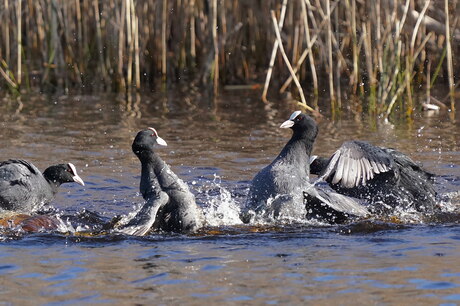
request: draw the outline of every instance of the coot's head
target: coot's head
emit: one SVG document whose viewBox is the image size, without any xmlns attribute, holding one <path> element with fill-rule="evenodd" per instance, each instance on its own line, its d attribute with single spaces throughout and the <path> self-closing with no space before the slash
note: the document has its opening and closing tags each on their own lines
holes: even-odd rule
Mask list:
<svg viewBox="0 0 460 306">
<path fill-rule="evenodd" d="M 143 151 L 153 151 L 154 148 L 158 146 L 167 146 L 167 143 L 160 137 L 158 135 L 157 131 L 153 128 L 150 127 L 145 130 L 139 131 L 134 140 L 132 145 L 132 149 L 135 154 L 139 154 Z"/>
<path fill-rule="evenodd" d="M 318 128 L 316 122 L 309 116 L 305 114 L 301 113 L 301 111 L 296 111 L 291 114 L 290 118 L 281 124 L 280 128 L 290 128 L 294 131 L 293 136 L 302 137 L 306 137 L 312 139 L 316 138 L 318 132 Z"/>
<path fill-rule="evenodd" d="M 43 174 L 46 179 L 51 182 L 55 184 L 59 185 L 64 183 L 75 182 L 83 186 L 85 185 L 84 182 L 78 174 L 75 166 L 71 162 L 66 164 L 60 164 L 51 166 L 46 169 Z"/>
</svg>

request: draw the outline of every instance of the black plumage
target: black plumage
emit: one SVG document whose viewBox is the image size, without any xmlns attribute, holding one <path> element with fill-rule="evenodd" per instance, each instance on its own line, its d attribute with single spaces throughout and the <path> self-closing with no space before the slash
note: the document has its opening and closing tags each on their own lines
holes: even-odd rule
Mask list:
<svg viewBox="0 0 460 306">
<path fill-rule="evenodd" d="M 311 158 L 310 173 L 319 175 L 319 180 L 325 180 L 333 189 L 342 194 L 363 199 L 371 204 L 375 212 L 387 212 L 397 207 L 405 209 L 411 208 L 421 212 L 431 212 L 437 209 L 436 202 L 436 193 L 433 183 L 433 175 L 425 170 L 406 155 L 394 149 L 379 147 L 363 141 L 347 141 L 330 158 L 316 157 Z"/>
<path fill-rule="evenodd" d="M 158 145 L 166 147 L 166 143 L 157 133 L 152 127 L 139 132 L 135 138 L 132 145 L 132 149 L 134 153 L 139 159 L 141 163 L 141 170 L 140 191 L 146 202 L 140 210 L 121 230 L 122 232 L 135 235 L 144 235 L 151 230 L 160 230 L 164 231 L 186 233 L 195 231 L 201 227 L 203 222 L 203 217 L 201 209 L 196 204 L 194 195 L 190 191 L 188 187 L 169 167 L 154 150 Z"/>
<path fill-rule="evenodd" d="M 75 182 L 84 185 L 83 181 L 78 175 L 75 167 L 72 163 L 54 165 L 49 167 L 42 173 L 30 162 L 23 160 L 8 160 L 0 163 L 0 208 L 5 210 L 27 212 L 32 212 L 37 210 L 54 199 L 60 185 L 64 183 Z"/>
<path fill-rule="evenodd" d="M 243 221 L 250 222 L 253 214 L 272 210 L 275 217 L 282 206 L 289 205 L 293 202 L 303 201 L 306 206 L 302 214 L 310 216 L 323 216 L 327 215 L 331 217 L 329 221 L 334 221 L 336 212 L 341 216 L 345 214 L 363 216 L 368 213 L 365 207 L 353 199 L 338 194 L 331 190 L 327 193 L 319 186 L 314 186 L 309 183 L 310 166 L 309 161 L 314 142 L 318 132 L 317 126 L 314 120 L 306 114 L 296 111 L 279 127 L 293 129 L 293 135 L 273 162 L 261 170 L 252 180 L 246 205 L 242 215 Z"/>
</svg>

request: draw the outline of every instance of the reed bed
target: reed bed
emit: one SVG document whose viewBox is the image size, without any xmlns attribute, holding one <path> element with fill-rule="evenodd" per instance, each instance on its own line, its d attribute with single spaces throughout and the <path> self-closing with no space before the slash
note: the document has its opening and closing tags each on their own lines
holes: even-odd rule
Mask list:
<svg viewBox="0 0 460 306">
<path fill-rule="evenodd" d="M 388 116 L 394 112 L 410 116 L 414 108 L 419 106 L 413 94 L 425 93 L 428 103 L 431 99 L 431 88 L 442 85 L 450 95 L 441 99 L 451 110 L 455 111 L 455 93 L 460 71 L 460 31 L 459 27 L 460 5 L 457 1 L 417 0 L 377 0 L 373 1 L 351 0 L 267 0 L 263 1 L 219 0 L 0 0 L 0 86 L 15 94 L 31 90 L 71 92 L 117 91 L 163 89 L 179 84 L 197 86 L 215 94 L 224 88 L 244 88 L 248 85 L 261 89 L 262 100 L 267 101 L 269 96 L 290 92 L 307 109 L 318 109 L 316 100 L 322 92 L 328 93 L 332 110 L 337 111 L 350 106 L 350 95 L 360 96 L 363 109 L 373 113 Z"/>
</svg>

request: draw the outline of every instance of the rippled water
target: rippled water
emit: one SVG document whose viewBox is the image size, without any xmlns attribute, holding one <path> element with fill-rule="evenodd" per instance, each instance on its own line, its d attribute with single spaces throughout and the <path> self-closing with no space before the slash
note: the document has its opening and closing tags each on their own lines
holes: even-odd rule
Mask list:
<svg viewBox="0 0 460 306">
<path fill-rule="evenodd" d="M 238 224 L 236 208 L 243 202 L 249 182 L 255 173 L 275 157 L 290 136 L 290 132 L 277 128 L 297 107 L 286 102 L 263 105 L 256 94 L 226 94 L 213 101 L 196 93 L 171 91 L 167 95 L 156 94 L 128 99 L 122 96 L 23 97 L 20 101 L 4 99 L 0 107 L 1 129 L 0 159 L 21 158 L 30 160 L 41 169 L 58 162 L 74 162 L 86 183 L 85 187 L 74 184 L 64 184 L 52 205 L 64 214 L 73 215 L 85 209 L 96 212 L 108 219 L 131 212 L 143 202 L 138 192 L 141 166 L 129 147 L 136 132 L 148 126 L 154 126 L 169 145 L 160 154 L 193 189 L 200 204 L 206 209 L 208 223 L 216 226 L 196 235 L 157 235 L 141 238 L 112 235 L 89 237 L 55 233 L 39 233 L 16 237 L 5 237 L 0 244 L 0 300 L 7 304 L 52 304 L 116 303 L 125 304 L 201 304 L 206 303 L 279 304 L 386 304 L 460 304 L 460 228 L 456 214 L 411 224 L 365 221 L 343 226 L 321 226 L 310 224 L 269 227 L 249 227 Z M 446 113 L 417 115 L 414 121 L 389 124 L 350 112 L 334 123 L 324 117 L 319 123 L 320 132 L 314 154 L 331 154 L 343 141 L 354 138 L 402 150 L 440 176 L 436 186 L 442 194 L 453 195 L 460 190 L 460 124 L 451 122 Z"/>
</svg>

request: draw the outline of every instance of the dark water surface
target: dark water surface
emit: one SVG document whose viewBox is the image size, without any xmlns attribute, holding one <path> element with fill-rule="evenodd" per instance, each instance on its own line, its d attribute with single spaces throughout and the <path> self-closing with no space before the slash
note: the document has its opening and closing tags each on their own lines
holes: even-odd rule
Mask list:
<svg viewBox="0 0 460 306">
<path fill-rule="evenodd" d="M 223 95 L 213 102 L 195 93 L 183 93 L 172 91 L 165 95 L 154 94 L 129 101 L 117 96 L 23 97 L 20 101 L 3 99 L 0 106 L 1 130 L 0 158 L 27 158 L 42 170 L 53 163 L 70 162 L 75 164 L 87 186 L 64 184 L 52 205 L 63 213 L 71 215 L 86 209 L 109 218 L 131 212 L 143 202 L 138 192 L 141 165 L 131 151 L 131 142 L 137 131 L 152 125 L 169 144 L 159 153 L 193 189 L 210 225 L 221 227 L 198 235 L 154 235 L 142 238 L 114 235 L 82 237 L 71 234 L 39 233 L 16 237 L 3 236 L 0 245 L 0 301 L 6 304 L 85 304 L 106 303 L 129 304 L 307 304 L 460 304 L 460 227 L 455 214 L 435 222 L 412 222 L 400 224 L 373 221 L 343 226 L 320 226 L 306 223 L 274 227 L 249 228 L 240 224 L 237 215 L 252 176 L 277 155 L 290 136 L 290 132 L 277 127 L 297 108 L 287 102 L 264 106 L 256 95 Z M 343 141 L 355 138 L 401 150 L 438 175 L 437 188 L 446 198 L 458 196 L 460 185 L 460 124 L 451 122 L 445 113 L 416 115 L 415 121 L 389 124 L 350 112 L 334 123 L 324 117 L 319 123 L 320 132 L 314 154 L 331 154 Z M 455 205 L 450 202 L 449 210 L 456 210 Z"/>
</svg>

